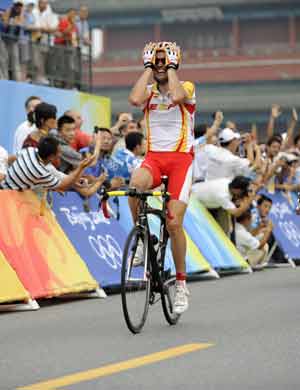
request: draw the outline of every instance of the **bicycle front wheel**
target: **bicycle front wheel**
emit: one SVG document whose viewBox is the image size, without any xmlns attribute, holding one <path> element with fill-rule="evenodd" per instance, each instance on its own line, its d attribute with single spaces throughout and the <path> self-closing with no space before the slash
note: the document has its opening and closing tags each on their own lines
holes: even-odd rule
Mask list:
<svg viewBox="0 0 300 390">
<path fill-rule="evenodd" d="M 130 331 L 135 334 L 140 332 L 146 320 L 148 312 L 150 295 L 150 265 L 148 253 L 148 235 L 138 227 L 134 227 L 131 231 L 127 239 L 124 250 L 123 255 L 121 275 L 121 287 L 122 305 L 125 321 Z"/>
<path fill-rule="evenodd" d="M 161 279 L 162 285 L 161 298 L 164 315 L 167 321 L 171 325 L 175 325 L 178 321 L 181 315 L 174 313 L 175 284 L 176 282 L 176 277 L 171 275 L 171 270 L 166 270 L 161 272 Z"/>
</svg>

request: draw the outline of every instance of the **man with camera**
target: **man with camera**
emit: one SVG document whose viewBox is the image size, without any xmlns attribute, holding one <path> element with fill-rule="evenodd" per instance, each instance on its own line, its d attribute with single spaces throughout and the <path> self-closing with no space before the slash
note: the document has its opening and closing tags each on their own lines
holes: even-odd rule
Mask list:
<svg viewBox="0 0 300 390">
<path fill-rule="evenodd" d="M 166 42 L 150 43 L 145 46 L 143 54 L 144 70 L 130 93 L 129 99 L 130 103 L 143 109 L 145 116 L 147 153 L 141 167 L 134 171 L 129 185 L 140 190 L 146 190 L 161 185 L 161 175 L 167 175 L 169 179 L 168 190 L 171 194 L 171 199 L 169 203 L 169 208 L 172 218 L 168 218 L 167 224 L 171 242 L 171 246 L 176 269 L 176 292 L 174 306 L 174 311 L 179 314 L 183 313 L 188 307 L 188 291 L 185 284 L 186 276 L 185 262 L 186 248 L 186 241 L 183 228 L 183 219 L 187 206 L 192 180 L 193 143 L 194 139 L 193 135 L 195 104 L 195 86 L 190 82 L 180 82 L 177 72 L 180 64 L 181 54 L 180 48 L 175 43 Z M 138 203 L 134 198 L 130 198 L 129 203 L 134 221 L 137 219 Z M 151 84 L 153 77 L 155 82 Z"/>
</svg>

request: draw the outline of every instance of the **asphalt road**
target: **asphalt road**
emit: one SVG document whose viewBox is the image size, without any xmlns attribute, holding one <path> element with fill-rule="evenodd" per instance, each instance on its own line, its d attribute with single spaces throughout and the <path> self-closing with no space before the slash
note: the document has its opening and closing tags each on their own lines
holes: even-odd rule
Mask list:
<svg viewBox="0 0 300 390">
<path fill-rule="evenodd" d="M 119 295 L 110 296 L 106 300 L 90 299 L 62 302 L 56 300 L 46 304 L 37 312 L 0 314 L 0 390 L 10 390 L 24 387 L 35 390 L 111 390 L 160 389 L 251 390 L 255 389 L 290 390 L 300 388 L 300 312 L 299 308 L 300 286 L 300 268 L 266 270 L 250 275 L 235 275 L 215 281 L 204 281 L 189 283 L 191 294 L 190 308 L 177 326 L 171 327 L 166 324 L 159 303 L 151 309 L 147 323 L 142 333 L 136 336 L 129 333 L 123 320 Z M 134 362 L 138 365 L 144 361 L 144 365 L 132 368 L 135 363 L 127 361 L 145 355 L 151 360 L 140 359 Z M 166 358 L 164 353 L 152 354 L 170 349 Z M 58 382 L 51 381 L 66 376 L 70 376 Z M 182 354 L 186 348 L 193 351 Z M 175 354 L 173 347 L 180 347 Z"/>
</svg>

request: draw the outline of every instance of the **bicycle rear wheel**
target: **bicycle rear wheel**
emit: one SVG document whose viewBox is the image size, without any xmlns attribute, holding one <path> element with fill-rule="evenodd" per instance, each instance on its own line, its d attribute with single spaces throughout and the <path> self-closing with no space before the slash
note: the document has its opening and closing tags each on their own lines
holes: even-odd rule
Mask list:
<svg viewBox="0 0 300 390">
<path fill-rule="evenodd" d="M 161 271 L 161 280 L 162 286 L 161 297 L 163 312 L 165 317 L 167 321 L 170 325 L 175 325 L 178 321 L 181 315 L 174 313 L 174 307 L 175 289 L 176 277 L 171 275 L 171 270 Z"/>
<path fill-rule="evenodd" d="M 127 239 L 124 250 L 123 255 L 121 275 L 121 287 L 122 305 L 125 321 L 130 331 L 135 334 L 140 332 L 146 320 L 148 312 L 150 295 L 150 265 L 148 253 L 148 235 L 139 228 L 135 226 L 131 231 Z"/>
</svg>

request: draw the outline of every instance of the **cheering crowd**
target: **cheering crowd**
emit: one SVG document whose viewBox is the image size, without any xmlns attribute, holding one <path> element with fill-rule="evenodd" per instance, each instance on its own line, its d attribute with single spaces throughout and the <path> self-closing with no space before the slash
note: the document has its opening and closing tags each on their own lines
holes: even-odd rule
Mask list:
<svg viewBox="0 0 300 390">
<path fill-rule="evenodd" d="M 258 143 L 255 126 L 248 132 L 239 133 L 237 124 L 229 121 L 224 124 L 223 113 L 219 111 L 214 114 L 213 124 L 196 126 L 195 135 L 192 194 L 209 210 L 249 263 L 254 269 L 264 267 L 270 259 L 269 251 L 276 243 L 272 232 L 273 226 L 268 216 L 273 202 L 268 194 L 280 189 L 290 201 L 300 188 L 300 134 L 295 133 L 297 122 L 297 112 L 293 109 L 289 128 L 282 134 L 274 135 L 274 124 L 280 113 L 280 106 L 273 105 L 267 131 L 269 137 L 266 143 Z M 128 185 L 133 170 L 141 164 L 145 151 L 143 119 L 136 121 L 130 113 L 119 113 L 115 124 L 109 129 L 96 127 L 92 136 L 82 130 L 83 122 L 80 113 L 70 109 L 57 119 L 57 110 L 55 106 L 44 102 L 37 96 L 30 96 L 25 103 L 28 118 L 15 130 L 13 155 L 8 155 L 4 148 L 0 149 L 0 170 L 1 188 L 18 190 L 35 189 L 43 189 L 59 191 L 73 190 L 85 197 L 93 195 L 104 185 L 112 189 L 118 189 Z M 284 255 L 276 244 L 270 261 L 284 261 Z"/>
<path fill-rule="evenodd" d="M 61 117 L 57 119 L 57 107 L 42 100 L 39 96 L 31 96 L 24 102 L 28 118 L 15 129 L 13 154 L 9 155 L 4 149 L 0 148 L 0 188 L 15 190 L 34 190 L 77 191 L 84 200 L 98 192 L 102 188 L 117 189 L 131 185 L 141 190 L 159 186 L 162 174 L 168 174 L 171 197 L 169 207 L 175 219 L 168 221 L 168 230 L 174 250 L 173 257 L 178 268 L 176 276 L 179 282 L 185 282 L 185 239 L 182 223 L 189 199 L 190 186 L 192 182 L 191 192 L 210 212 L 253 269 L 264 268 L 268 263 L 285 261 L 284 254 L 276 243 L 269 214 L 272 204 L 271 194 L 277 190 L 282 192 L 289 202 L 299 206 L 300 178 L 300 134 L 296 130 L 298 118 L 296 110 L 292 108 L 290 125 L 275 135 L 275 124 L 281 114 L 281 108 L 277 105 L 272 105 L 266 133 L 268 138 L 263 142 L 258 140 L 259 135 L 255 125 L 247 132 L 232 121 L 225 122 L 222 111 L 213 113 L 213 123 L 194 126 L 194 116 L 196 107 L 195 88 L 192 82 L 180 82 L 177 73 L 181 60 L 181 49 L 173 42 L 151 42 L 145 46 L 143 54 L 144 69 L 132 89 L 129 98 L 131 104 L 144 108 L 144 117 L 136 121 L 128 111 L 118 114 L 116 122 L 110 129 L 95 126 L 93 135 L 85 133 L 82 129 L 83 122 L 80 113 L 70 108 Z M 138 206 L 129 198 L 129 204 L 134 219 Z M 184 303 L 184 311 L 188 305 Z M 157 82 L 150 84 L 153 79 Z"/>
<path fill-rule="evenodd" d="M 88 8 L 82 5 L 79 9 L 73 8 L 69 9 L 66 14 L 60 17 L 53 12 L 48 0 L 14 0 L 12 6 L 0 15 L 0 79 L 10 79 L 18 81 L 23 81 L 46 85 L 50 84 L 59 87 L 73 88 L 77 86 L 76 82 L 80 81 L 81 64 L 83 57 L 89 54 L 89 49 L 91 44 L 88 20 Z"/>
</svg>

